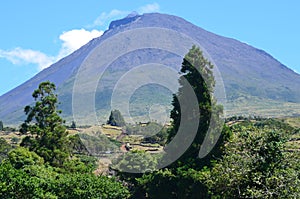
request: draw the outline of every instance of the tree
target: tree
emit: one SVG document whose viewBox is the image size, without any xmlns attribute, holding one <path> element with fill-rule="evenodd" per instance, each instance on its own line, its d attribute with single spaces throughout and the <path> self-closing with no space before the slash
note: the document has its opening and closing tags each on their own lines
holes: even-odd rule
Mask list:
<svg viewBox="0 0 300 199">
<path fill-rule="evenodd" d="M 107 123 L 108 124 L 109 124 L 113 126 L 117 126 L 121 127 L 125 126 L 125 121 L 119 110 L 112 110 L 108 120 Z"/>
<path fill-rule="evenodd" d="M 143 198 L 140 196 L 145 195 L 144 192 L 145 190 L 143 186 L 144 185 L 146 186 L 153 183 L 156 183 L 153 181 L 147 181 L 148 185 L 139 183 L 139 179 L 143 176 L 142 172 L 146 172 L 148 173 L 156 169 L 157 165 L 157 160 L 159 157 L 159 155 L 150 154 L 144 151 L 134 149 L 130 151 L 121 155 L 112 161 L 112 163 L 110 166 L 110 170 L 116 172 L 119 178 L 122 180 L 126 181 L 128 187 L 136 192 L 134 197 L 132 198 Z"/>
<path fill-rule="evenodd" d="M 56 108 L 58 102 L 57 95 L 54 93 L 56 88 L 54 84 L 48 81 L 46 82 L 42 82 L 32 95 L 35 101 L 35 105 L 31 107 L 32 106 L 26 106 L 24 110 L 27 117 L 25 121 L 21 126 L 20 132 L 27 135 L 21 142 L 21 146 L 27 147 L 32 151 L 36 152 L 39 156 L 43 157 L 45 161 L 49 163 L 54 166 L 61 166 L 65 160 L 69 155 L 67 135 L 67 131 L 63 124 L 64 123 L 63 119 L 59 115 L 60 111 Z"/>
<path fill-rule="evenodd" d="M 0 131 L 3 131 L 4 128 L 3 123 L 4 122 L 0 121 Z"/>
<path fill-rule="evenodd" d="M 75 121 L 72 121 L 70 128 L 72 129 L 76 129 L 76 125 Z"/>
<path fill-rule="evenodd" d="M 223 126 L 219 116 L 223 110 L 222 106 L 217 105 L 215 100 L 212 95 L 214 90 L 215 82 L 212 70 L 213 66 L 208 60 L 204 58 L 202 51 L 198 47 L 193 46 L 183 60 L 181 71 L 182 75 L 179 80 L 180 87 L 177 94 L 173 96 L 173 108 L 171 112 L 172 126 L 166 142 L 170 144 L 180 129 L 184 124 L 184 135 L 178 144 L 173 148 L 180 147 L 184 139 L 191 138 L 191 130 L 190 126 L 197 124 L 196 135 L 191 144 L 180 158 L 166 168 L 151 173 L 147 173 L 137 180 L 134 194 L 138 196 L 137 198 L 144 197 L 147 195 L 151 198 L 161 197 L 166 198 L 209 198 L 208 188 L 205 183 L 208 167 L 212 166 L 211 161 L 216 159 L 222 155 L 223 151 L 222 147 L 230 135 L 230 130 L 225 127 L 221 133 L 221 137 L 218 136 Z M 210 142 L 216 144 L 205 158 L 199 159 L 199 152 L 210 125 L 215 127 L 210 134 Z M 192 92 L 196 94 L 196 104 L 191 106 L 188 88 L 192 88 Z M 189 117 L 184 119 L 185 123 L 181 122 L 182 116 Z"/>
<path fill-rule="evenodd" d="M 127 177 L 131 177 L 132 173 L 138 173 L 138 174 L 149 171 L 155 170 L 155 169 L 157 165 L 157 158 L 156 156 L 152 154 L 152 155 L 144 151 L 134 149 L 120 156 L 116 159 L 113 162 L 110 167 L 114 170 Z"/>
<path fill-rule="evenodd" d="M 142 177 L 137 179 L 137 184 L 135 185 L 134 198 L 144 198 L 146 195 L 150 198 L 182 198 L 186 199 L 193 198 L 193 199 L 198 198 L 200 199 L 205 198 L 209 198 L 208 190 L 206 186 L 203 182 L 205 181 L 206 177 L 206 171 L 201 172 L 191 169 L 185 170 L 181 168 L 176 172 L 167 168 L 165 169 L 161 169 L 148 174 L 144 174 Z"/>
<path fill-rule="evenodd" d="M 57 198 L 74 199 L 88 198 L 95 199 L 99 198 L 108 199 L 114 198 L 119 199 L 124 199 L 129 198 L 130 194 L 127 188 L 120 183 L 115 180 L 115 178 L 110 178 L 106 176 L 98 176 L 91 174 L 69 173 L 71 174 L 61 175 L 60 178 L 54 183 L 56 184 L 52 185 L 53 191 L 57 197 Z"/>
<path fill-rule="evenodd" d="M 220 147 L 224 141 L 228 138 L 228 131 L 223 131 L 219 141 L 213 140 L 218 138 L 219 136 L 211 137 L 211 143 L 217 143 L 217 146 L 203 159 L 198 158 L 201 146 L 210 126 L 214 126 L 213 133 L 210 135 L 213 136 L 221 131 L 223 127 L 219 116 L 223 113 L 223 108 L 221 105 L 217 105 L 216 101 L 213 97 L 215 82 L 212 70 L 214 66 L 204 57 L 202 52 L 197 46 L 193 46 L 184 58 L 183 61 L 181 71 L 182 75 L 179 80 L 180 87 L 177 94 L 173 96 L 173 103 L 172 101 L 173 108 L 171 112 L 172 128 L 169 133 L 168 142 L 172 141 L 178 131 L 181 124 L 181 116 L 185 115 L 191 118 L 198 123 L 198 127 L 196 135 L 191 145 L 181 157 L 171 166 L 188 165 L 195 165 L 192 167 L 198 170 L 209 164 L 212 158 L 218 158 L 215 156 L 220 156 Z M 196 96 L 199 110 L 199 115 L 190 103 L 188 87 L 191 87 Z M 186 127 L 186 137 L 188 137 L 191 132 L 189 132 L 189 127 Z"/>
</svg>

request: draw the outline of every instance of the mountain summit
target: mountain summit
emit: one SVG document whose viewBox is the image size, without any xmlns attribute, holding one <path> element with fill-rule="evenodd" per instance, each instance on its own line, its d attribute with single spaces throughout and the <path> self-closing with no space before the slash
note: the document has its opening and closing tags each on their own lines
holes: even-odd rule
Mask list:
<svg viewBox="0 0 300 199">
<path fill-rule="evenodd" d="M 126 48 L 135 38 L 137 45 L 146 43 L 145 39 L 138 41 L 141 35 L 150 29 L 164 32 L 167 36 L 156 36 L 157 45 L 155 44 L 132 50 L 118 57 L 115 57 L 103 72 L 93 95 L 96 101 L 95 107 L 99 121 L 107 120 L 107 112 L 111 107 L 111 100 L 115 86 L 122 77 L 135 67 L 149 63 L 157 63 L 158 59 L 161 64 L 169 66 L 178 71 L 181 65 L 183 54 L 177 54 L 166 49 L 152 48 L 156 45 L 173 46 L 181 46 L 180 39 L 184 43 L 184 38 L 189 38 L 199 44 L 217 67 L 224 82 L 227 101 L 225 105 L 226 115 L 243 115 L 280 116 L 291 116 L 300 114 L 300 75 L 283 65 L 266 52 L 239 41 L 214 34 L 194 25 L 179 17 L 156 13 L 139 15 L 133 12 L 125 18 L 111 22 L 108 29 L 101 37 L 94 39 L 70 55 L 62 59 L 39 73 L 31 79 L 0 97 L 0 120 L 7 124 L 20 124 L 24 118 L 23 107 L 32 103 L 31 94 L 40 82 L 48 80 L 54 82 L 58 88 L 57 92 L 61 103 L 60 107 L 63 111 L 63 116 L 69 120 L 73 119 L 73 88 L 82 65 L 87 63 L 87 58 L 93 53 L 108 59 L 111 54 Z M 137 89 L 130 99 L 129 104 L 133 103 L 132 115 L 138 117 L 148 111 L 152 104 L 161 104 L 166 105 L 170 104 L 172 92 L 166 88 L 152 84 Z M 77 93 L 88 94 L 87 89 L 90 82 L 98 77 L 99 71 L 97 67 L 98 61 L 89 59 L 88 64 L 96 66 L 89 69 L 89 75 L 85 77 L 85 81 L 76 91 Z M 117 40 L 119 35 L 126 38 L 116 45 Z M 89 123 L 89 117 L 86 117 L 85 123 Z M 171 32 L 178 32 L 177 36 Z M 129 35 L 129 33 L 136 33 L 136 35 Z M 101 45 L 107 47 L 101 49 Z M 187 52 L 186 48 L 181 52 Z"/>
</svg>

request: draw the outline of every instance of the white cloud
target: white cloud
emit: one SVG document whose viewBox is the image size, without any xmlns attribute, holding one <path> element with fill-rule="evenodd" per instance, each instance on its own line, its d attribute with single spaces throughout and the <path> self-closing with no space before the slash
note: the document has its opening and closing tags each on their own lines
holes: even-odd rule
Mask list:
<svg viewBox="0 0 300 199">
<path fill-rule="evenodd" d="M 131 11 L 130 11 L 114 9 L 109 12 L 110 13 L 102 12 L 100 15 L 93 23 L 93 24 L 88 27 L 91 27 L 103 26 L 107 25 L 106 23 L 116 19 L 122 18 L 131 13 Z M 158 12 L 160 11 L 160 7 L 158 3 L 151 3 L 153 4 L 149 4 L 142 6 L 137 9 L 137 12 L 141 14 L 154 12 Z"/>
<path fill-rule="evenodd" d="M 160 7 L 158 3 L 154 3 L 152 4 L 148 4 L 139 8 L 138 11 L 138 12 L 143 14 L 144 13 L 158 12 L 160 11 Z"/>
<path fill-rule="evenodd" d="M 99 17 L 97 17 L 97 18 L 94 22 L 92 26 L 93 27 L 98 26 L 102 26 L 106 24 L 107 22 L 113 20 L 111 19 L 119 18 L 123 17 L 129 14 L 131 12 L 127 11 L 124 11 L 115 9 L 113 10 L 112 10 L 108 13 L 105 12 L 101 13 Z"/>
<path fill-rule="evenodd" d="M 101 36 L 103 33 L 103 31 L 94 30 L 90 31 L 83 29 L 75 29 L 70 31 L 64 32 L 58 38 L 63 42 L 61 48 L 59 52 L 56 56 L 49 56 L 44 53 L 30 49 L 25 49 L 18 47 L 12 50 L 0 50 L 0 58 L 4 58 L 16 65 L 30 64 L 34 64 L 38 66 L 38 70 L 44 69 L 48 67 L 55 62 L 71 53 L 79 48 L 88 42 L 92 39 Z"/>
<path fill-rule="evenodd" d="M 15 48 L 16 49 L 6 51 L 0 49 L 0 56 L 1 58 L 5 58 L 14 64 L 20 65 L 25 63 L 26 64 L 31 64 L 29 63 L 35 64 L 37 65 L 39 70 L 41 70 L 47 67 L 52 64 L 55 60 L 55 58 L 47 55 L 39 51 L 37 51 L 29 49 Z"/>
<path fill-rule="evenodd" d="M 61 47 L 57 55 L 53 56 L 48 55 L 42 52 L 30 49 L 25 49 L 18 47 L 12 50 L 0 50 L 0 58 L 4 58 L 8 60 L 14 64 L 22 65 L 27 64 L 33 64 L 37 65 L 39 70 L 46 68 L 55 62 L 71 53 L 79 48 L 88 42 L 92 39 L 101 36 L 103 33 L 103 31 L 95 30 L 95 29 L 90 31 L 83 29 L 76 29 L 64 32 L 58 37 L 62 42 Z M 104 12 L 97 18 L 89 28 L 99 26 L 103 26 L 107 23 L 115 19 L 124 17 L 130 13 L 130 11 L 125 11 L 114 9 L 108 13 Z M 159 4 L 155 3 L 145 5 L 137 9 L 138 13 L 142 14 L 152 12 L 159 12 L 160 8 Z"/>
<path fill-rule="evenodd" d="M 101 36 L 103 33 L 103 31 L 94 30 L 88 31 L 84 29 L 75 29 L 70 31 L 64 32 L 59 36 L 59 39 L 63 42 L 62 47 L 59 53 L 58 58 L 61 58 L 71 53 L 87 43 L 94 38 Z"/>
</svg>

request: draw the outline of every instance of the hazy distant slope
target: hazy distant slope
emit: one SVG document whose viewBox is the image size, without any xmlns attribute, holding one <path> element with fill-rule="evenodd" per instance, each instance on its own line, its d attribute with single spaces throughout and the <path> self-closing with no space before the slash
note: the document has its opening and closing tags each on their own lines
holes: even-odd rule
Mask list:
<svg viewBox="0 0 300 199">
<path fill-rule="evenodd" d="M 94 48 L 114 35 L 127 30 L 149 27 L 157 27 L 175 30 L 187 35 L 199 43 L 208 53 L 220 70 L 225 86 L 228 101 L 229 99 L 228 113 L 233 114 L 257 114 L 270 116 L 278 114 L 288 115 L 299 114 L 300 110 L 299 104 L 300 102 L 300 76 L 279 62 L 270 55 L 265 52 L 233 39 L 228 38 L 217 35 L 204 30 L 176 16 L 155 13 L 153 14 L 136 15 L 112 22 L 109 29 L 100 37 L 93 40 L 75 52 L 42 71 L 31 79 L 23 84 L 0 97 L 0 119 L 9 124 L 19 124 L 23 119 L 23 108 L 32 102 L 31 94 L 40 82 L 47 80 L 55 82 L 58 87 L 58 92 L 61 103 L 60 108 L 62 108 L 66 117 L 71 118 L 72 112 L 72 92 L 74 80 L 78 69 L 82 62 Z M 105 81 L 105 87 L 99 86 L 96 96 L 97 102 L 96 108 L 100 110 L 108 108 L 113 87 L 116 81 L 129 69 L 140 64 L 149 63 L 159 59 L 163 63 L 179 70 L 182 61 L 181 57 L 177 55 L 156 49 L 144 49 L 134 51 L 119 58 L 112 63 L 106 77 L 102 80 Z M 153 99 L 151 92 L 155 88 L 154 87 L 142 88 L 140 91 L 146 99 L 151 100 L 155 103 L 159 102 L 169 103 L 170 97 L 170 93 L 161 88 L 155 87 L 162 93 Z M 135 114 L 138 116 L 140 108 L 147 104 L 147 100 L 141 100 L 137 94 L 132 100 L 137 102 Z M 105 53 L 113 49 L 108 49 Z M 90 81 L 88 77 L 86 81 Z M 101 111 L 99 113 L 101 117 Z"/>
</svg>

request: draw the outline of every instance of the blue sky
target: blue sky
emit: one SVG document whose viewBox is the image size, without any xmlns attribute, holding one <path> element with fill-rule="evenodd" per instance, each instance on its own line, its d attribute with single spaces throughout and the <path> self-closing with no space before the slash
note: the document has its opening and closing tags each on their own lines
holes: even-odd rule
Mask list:
<svg viewBox="0 0 300 199">
<path fill-rule="evenodd" d="M 115 0 L 111 1 L 95 0 L 80 1 L 62 0 L 43 1 L 33 0 L 22 1 L 11 0 L 1 2 L 0 9 L 0 67 L 1 71 L 0 86 L 0 95 L 14 88 L 30 78 L 49 65 L 78 48 L 92 38 L 101 35 L 111 20 L 122 18 L 132 11 L 138 11 L 139 13 L 158 12 L 177 15 L 207 30 L 223 36 L 234 38 L 270 53 L 274 57 L 293 70 L 300 72 L 300 11 L 300 1 L 296 0 L 282 1 L 260 0 L 245 1 L 237 0 L 228 0 L 224 1 L 216 0 L 205 1 L 201 0 L 175 0 L 171 1 L 165 0 L 150 1 L 146 0 Z"/>
</svg>

